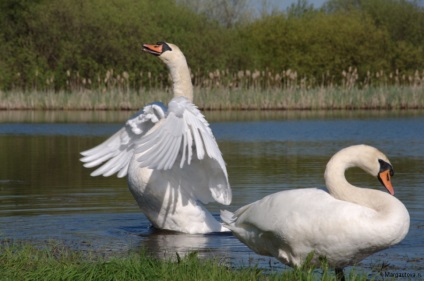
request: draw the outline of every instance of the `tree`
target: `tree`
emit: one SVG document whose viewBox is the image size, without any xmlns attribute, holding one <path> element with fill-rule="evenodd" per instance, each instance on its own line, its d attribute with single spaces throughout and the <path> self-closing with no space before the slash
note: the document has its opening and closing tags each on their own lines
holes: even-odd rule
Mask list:
<svg viewBox="0 0 424 281">
<path fill-rule="evenodd" d="M 307 14 L 308 13 L 315 11 L 314 10 L 313 4 L 311 4 L 307 1 L 309 0 L 297 0 L 297 2 L 290 5 L 287 10 L 287 13 L 289 17 L 299 17 L 299 18 Z"/>
<path fill-rule="evenodd" d="M 209 18 L 217 21 L 223 25 L 228 28 L 234 27 L 235 25 L 249 21 L 252 19 L 252 11 L 249 7 L 248 0 L 177 0 L 178 3 L 190 8 L 195 12 L 199 14 L 204 14 Z"/>
</svg>

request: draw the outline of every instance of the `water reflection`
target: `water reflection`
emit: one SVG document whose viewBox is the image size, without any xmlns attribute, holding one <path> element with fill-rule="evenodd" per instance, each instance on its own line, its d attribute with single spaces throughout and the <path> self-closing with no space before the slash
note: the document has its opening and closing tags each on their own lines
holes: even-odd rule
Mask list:
<svg viewBox="0 0 424 281">
<path fill-rule="evenodd" d="M 213 251 L 207 244 L 214 244 L 214 248 L 223 249 L 223 248 L 217 246 L 212 240 L 217 236 L 222 236 L 224 234 L 195 235 L 185 234 L 161 230 L 153 230 L 147 235 L 143 235 L 143 240 L 141 241 L 140 248 L 144 249 L 152 255 L 162 259 L 174 259 L 178 256 L 183 257 L 196 250 L 202 257 L 202 252 L 206 252 L 207 255 L 213 253 Z M 231 236 L 229 233 L 224 235 Z"/>
<path fill-rule="evenodd" d="M 27 239 L 41 243 L 48 239 L 56 239 L 78 249 L 94 251 L 103 254 L 123 255 L 143 248 L 159 257 L 176 257 L 177 251 L 181 257 L 192 250 L 198 251 L 200 256 L 213 256 L 230 259 L 232 263 L 240 265 L 258 264 L 264 268 L 284 268 L 281 264 L 272 259 L 256 255 L 230 234 L 192 235 L 153 231 L 128 191 L 125 179 L 89 177 L 91 171 L 82 167 L 79 152 L 96 145 L 112 134 L 132 113 L 125 112 L 0 112 L 0 218 L 0 237 Z M 397 197 L 407 205 L 412 220 L 410 233 L 400 244 L 365 260 L 361 265 L 372 271 L 374 266 L 386 261 L 394 268 L 404 268 L 424 271 L 424 205 L 424 196 L 420 190 L 424 181 L 423 167 L 424 153 L 424 112 L 415 111 L 411 112 L 306 112 L 206 112 L 226 161 L 233 192 L 233 202 L 228 208 L 232 210 L 277 191 L 302 187 L 320 187 L 324 185 L 323 175 L 326 163 L 332 155 L 342 147 L 361 142 L 376 146 L 387 154 L 395 169 L 394 186 Z M 381 188 L 376 179 L 358 170 L 350 170 L 346 176 L 354 185 Z M 211 203 L 208 207 L 216 217 L 223 206 Z"/>
</svg>

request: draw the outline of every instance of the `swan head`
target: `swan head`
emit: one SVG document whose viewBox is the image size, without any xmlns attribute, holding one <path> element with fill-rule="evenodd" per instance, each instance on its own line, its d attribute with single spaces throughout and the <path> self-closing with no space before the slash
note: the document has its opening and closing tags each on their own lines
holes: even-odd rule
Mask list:
<svg viewBox="0 0 424 281">
<path fill-rule="evenodd" d="M 394 175 L 394 173 L 393 168 L 390 163 L 385 161 L 381 159 L 379 159 L 380 168 L 377 178 L 378 176 L 378 179 L 389 192 L 392 195 L 394 195 L 394 191 L 393 187 L 391 183 L 391 177 L 395 176 Z"/>
<path fill-rule="evenodd" d="M 160 58 L 165 64 L 170 65 L 181 60 L 185 60 L 185 58 L 181 50 L 175 44 L 164 42 L 159 42 L 155 45 L 145 44 L 143 44 L 143 51 L 147 52 Z"/>
<path fill-rule="evenodd" d="M 155 45 L 143 44 L 143 51 L 151 54 L 156 56 L 162 60 L 167 66 L 170 71 L 173 83 L 173 87 L 174 97 L 177 97 L 181 96 L 186 97 L 189 101 L 193 102 L 193 89 L 190 72 L 184 55 L 179 48 L 175 45 L 170 43 L 164 42 L 159 42 Z"/>
<path fill-rule="evenodd" d="M 391 195 L 394 195 L 394 190 L 391 181 L 391 177 L 394 176 L 394 171 L 392 166 L 387 156 L 377 149 L 371 146 L 365 145 L 359 145 L 357 146 L 352 146 L 358 148 L 357 157 L 361 158 L 360 159 L 358 165 L 360 167 L 372 175 L 377 177 L 380 182 L 387 190 Z"/>
<path fill-rule="evenodd" d="M 355 145 L 343 149 L 334 155 L 327 165 L 327 169 L 329 173 L 333 169 L 331 168 L 336 166 L 344 170 L 353 167 L 359 167 L 371 175 L 376 177 L 378 179 L 391 195 L 394 195 L 394 190 L 391 182 L 391 178 L 394 174 L 393 168 L 386 155 L 374 147 L 366 145 Z"/>
</svg>

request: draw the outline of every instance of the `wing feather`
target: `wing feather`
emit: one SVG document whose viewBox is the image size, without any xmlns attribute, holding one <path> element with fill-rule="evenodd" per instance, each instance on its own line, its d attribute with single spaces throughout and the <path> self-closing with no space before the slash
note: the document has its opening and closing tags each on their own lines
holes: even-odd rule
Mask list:
<svg viewBox="0 0 424 281">
<path fill-rule="evenodd" d="M 143 167 L 148 167 L 152 169 L 165 170 L 171 169 L 175 162 L 179 153 L 179 147 L 180 149 L 182 138 L 182 131 L 184 131 L 184 120 L 176 116 L 174 112 L 169 112 L 165 120 L 156 126 L 155 129 L 145 137 L 141 139 L 140 143 L 135 152 L 140 154 L 138 160 Z M 172 161 L 165 161 L 168 159 L 175 159 Z M 176 146 L 178 149 L 174 149 Z"/>
<path fill-rule="evenodd" d="M 102 154 L 99 156 L 95 154 L 95 155 L 84 157 L 80 160 L 88 163 L 84 164 L 84 167 L 89 168 L 91 168 L 97 166 L 107 160 L 114 157 L 116 154 L 116 152 L 112 151 L 108 152 L 106 152 Z"/>
<path fill-rule="evenodd" d="M 154 164 L 152 164 L 157 166 L 156 169 L 161 170 L 166 168 L 163 163 L 165 161 L 162 161 L 166 159 L 169 157 L 172 152 L 170 149 L 171 145 L 172 145 L 173 141 L 172 137 L 167 137 L 165 138 L 163 142 L 159 142 L 159 146 L 156 151 L 155 149 Z"/>
<path fill-rule="evenodd" d="M 102 175 L 106 177 L 118 173 L 117 176 L 122 177 L 126 176 L 129 164 L 134 154 L 135 149 L 140 139 L 162 119 L 165 117 L 166 107 L 160 103 L 154 103 L 146 106 L 141 110 L 132 116 L 121 129 L 101 144 L 91 149 L 81 152 L 83 156 L 80 160 L 85 163 L 83 167 L 91 168 L 105 163 L 90 174 L 93 176 L 97 176 Z"/>
<path fill-rule="evenodd" d="M 169 104 L 167 117 L 157 124 L 154 129 L 141 139 L 136 150 L 137 158 L 141 167 L 146 167 L 153 169 L 161 170 L 171 176 L 179 177 L 179 180 L 183 178 L 185 182 L 183 187 L 196 198 L 205 203 L 210 202 L 215 200 L 223 204 L 229 204 L 231 201 L 231 189 L 229 185 L 226 167 L 218 146 L 207 121 L 195 105 L 183 97 L 175 97 Z"/>
<path fill-rule="evenodd" d="M 220 203 L 228 205 L 231 201 L 231 189 L 229 183 L 225 164 L 218 146 L 207 121 L 195 105 L 183 97 L 175 97 L 170 101 L 168 110 L 161 104 L 157 103 L 146 106 L 126 122 L 125 126 L 100 145 L 81 153 L 83 156 L 81 160 L 85 166 L 90 168 L 100 165 L 91 175 L 96 176 L 100 175 L 109 176 L 116 173 L 119 178 L 127 175 L 129 163 L 134 156 L 139 163 L 140 167 L 146 167 L 162 171 L 163 175 L 177 183 L 197 200 L 207 203 L 215 200 Z"/>
<path fill-rule="evenodd" d="M 182 168 L 186 159 L 187 147 L 188 143 L 187 138 L 187 136 L 184 132 L 183 136 L 182 151 L 181 155 L 181 159 L 179 167 Z"/>
</svg>

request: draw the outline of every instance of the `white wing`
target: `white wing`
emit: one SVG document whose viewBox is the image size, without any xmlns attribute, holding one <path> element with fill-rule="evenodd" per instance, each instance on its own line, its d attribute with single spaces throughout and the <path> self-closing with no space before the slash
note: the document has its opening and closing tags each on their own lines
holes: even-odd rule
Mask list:
<svg viewBox="0 0 424 281">
<path fill-rule="evenodd" d="M 94 176 L 102 175 L 108 176 L 118 173 L 118 177 L 123 177 L 127 175 L 129 164 L 135 153 L 141 167 L 147 167 L 151 169 L 162 171 L 162 175 L 167 178 L 173 183 L 179 182 L 179 185 L 196 199 L 206 203 L 216 200 L 217 202 L 227 205 L 231 203 L 232 195 L 225 164 L 220 151 L 208 123 L 195 105 L 183 97 L 177 97 L 171 100 L 166 116 L 166 108 L 161 104 L 152 104 L 145 107 L 126 122 L 125 126 L 103 143 L 92 149 L 82 152 L 83 157 L 80 161 L 85 162 L 84 167 L 89 168 L 104 164 L 90 174 Z"/>
<path fill-rule="evenodd" d="M 218 160 L 224 169 L 226 168 L 219 149 L 208 123 L 195 105 L 191 103 L 185 98 L 181 97 L 176 97 L 169 104 L 167 118 L 162 120 L 155 128 L 140 141 L 136 153 L 141 153 L 138 160 L 143 167 L 148 167 L 152 169 L 166 170 L 171 169 L 178 157 L 178 161 L 181 169 L 186 164 L 190 164 L 193 154 L 193 145 L 196 153 L 196 157 L 200 160 L 204 158 L 206 153 L 209 157 Z"/>
<path fill-rule="evenodd" d="M 196 106 L 183 97 L 177 97 L 172 99 L 169 104 L 167 117 L 161 120 L 147 135 L 142 137 L 138 143 L 136 151 L 141 166 L 163 171 L 185 179 L 188 184 L 184 187 L 197 198 L 205 203 L 215 200 L 220 203 L 228 205 L 231 201 L 231 190 L 228 181 L 228 177 L 225 164 L 218 146 L 207 121 Z"/>
<path fill-rule="evenodd" d="M 97 146 L 81 153 L 84 157 L 79 160 L 85 162 L 84 167 L 91 168 L 107 162 L 90 174 L 92 176 L 100 176 L 98 175 L 109 176 L 118 173 L 118 177 L 123 177 L 127 175 L 128 168 L 130 161 L 133 157 L 135 148 L 140 138 L 144 135 L 158 122 L 165 117 L 166 107 L 160 103 L 153 103 L 146 106 L 140 111 L 135 114 L 126 122 L 125 126 L 104 142 Z"/>
</svg>

